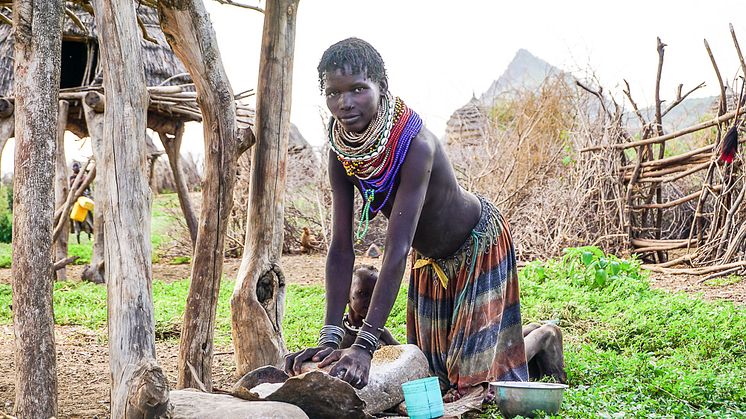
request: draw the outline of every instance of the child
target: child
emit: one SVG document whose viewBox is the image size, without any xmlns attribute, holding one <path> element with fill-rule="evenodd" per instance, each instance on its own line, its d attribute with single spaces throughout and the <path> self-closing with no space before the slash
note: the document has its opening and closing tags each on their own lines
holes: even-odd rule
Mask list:
<svg viewBox="0 0 746 419">
<path fill-rule="evenodd" d="M 354 269 L 348 304 L 348 313 L 344 315 L 343 324 L 345 331 L 345 336 L 341 344 L 341 348 L 349 348 L 355 341 L 358 332 L 363 325 L 363 320 L 367 314 L 370 303 L 370 299 L 374 289 L 378 276 L 378 271 L 373 265 L 357 265 Z M 379 346 L 384 345 L 398 345 L 399 343 L 393 336 L 386 327 L 379 338 Z"/>
</svg>

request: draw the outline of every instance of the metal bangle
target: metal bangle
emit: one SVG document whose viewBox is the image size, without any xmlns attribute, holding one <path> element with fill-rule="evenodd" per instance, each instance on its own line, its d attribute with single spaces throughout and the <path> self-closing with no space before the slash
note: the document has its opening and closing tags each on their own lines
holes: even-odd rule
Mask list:
<svg viewBox="0 0 746 419">
<path fill-rule="evenodd" d="M 370 328 L 371 329 L 378 330 L 381 334 L 384 330 L 384 328 L 382 327 L 375 328 L 369 323 L 368 323 L 366 319 L 362 319 L 363 325 L 364 325 Z"/>
</svg>

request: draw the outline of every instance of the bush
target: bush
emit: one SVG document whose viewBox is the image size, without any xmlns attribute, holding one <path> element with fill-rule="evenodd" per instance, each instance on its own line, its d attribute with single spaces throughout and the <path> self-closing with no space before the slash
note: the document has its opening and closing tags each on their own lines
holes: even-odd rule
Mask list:
<svg viewBox="0 0 746 419">
<path fill-rule="evenodd" d="M 0 188 L 0 242 L 5 243 L 10 243 L 12 239 L 12 185 L 2 185 Z"/>
</svg>

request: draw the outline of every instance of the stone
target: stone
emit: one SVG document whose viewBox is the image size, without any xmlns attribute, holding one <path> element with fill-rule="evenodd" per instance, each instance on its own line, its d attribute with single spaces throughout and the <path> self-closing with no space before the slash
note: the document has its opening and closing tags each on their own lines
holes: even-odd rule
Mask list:
<svg viewBox="0 0 746 419">
<path fill-rule="evenodd" d="M 225 394 L 204 393 L 193 389 L 175 390 L 169 393 L 169 398 L 172 405 L 171 418 L 178 419 L 211 419 L 215 418 L 228 419 L 252 419 L 256 418 L 277 419 L 308 419 L 307 415 L 297 406 L 291 404 L 273 401 L 248 401 Z"/>
<path fill-rule="evenodd" d="M 371 365 L 368 384 L 362 389 L 356 390 L 346 382 L 327 374 L 332 366 L 319 370 L 316 363 L 305 363 L 302 367 L 302 374 L 289 379 L 279 386 L 276 381 L 285 373 L 273 367 L 264 367 L 246 374 L 234 388 L 233 393 L 249 400 L 262 399 L 280 401 L 297 405 L 312 418 L 366 418 L 394 407 L 404 400 L 401 385 L 406 382 L 429 376 L 428 362 L 421 350 L 414 345 L 396 345 L 383 347 L 375 352 Z M 239 384 L 244 383 L 256 383 L 263 378 L 271 377 L 273 381 L 260 384 L 248 389 Z"/>
<path fill-rule="evenodd" d="M 380 257 L 382 253 L 379 247 L 375 244 L 371 244 L 366 252 L 366 256 L 370 258 L 376 258 Z"/>
</svg>

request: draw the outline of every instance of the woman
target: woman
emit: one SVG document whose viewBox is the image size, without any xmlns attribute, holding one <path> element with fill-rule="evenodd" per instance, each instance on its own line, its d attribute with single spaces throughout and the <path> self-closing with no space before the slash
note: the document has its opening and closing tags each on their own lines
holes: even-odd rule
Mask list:
<svg viewBox="0 0 746 419">
<path fill-rule="evenodd" d="M 492 204 L 460 187 L 443 148 L 435 136 L 425 128 L 417 114 L 389 92 L 386 71 L 380 54 L 367 42 L 352 37 L 333 45 L 324 53 L 318 67 L 319 81 L 332 117 L 329 126 L 329 172 L 333 201 L 333 229 L 326 267 L 326 315 L 318 346 L 288 355 L 285 368 L 291 374 L 299 374 L 302 361 L 320 361 L 320 367 L 337 362 L 330 372 L 360 389 L 366 385 L 372 356 L 399 289 L 410 249 L 414 248 L 410 279 L 406 339 L 423 350 L 433 371 L 454 400 L 474 386 L 497 380 L 528 380 L 521 324 L 518 284 L 514 250 L 507 224 Z M 379 211 L 388 218 L 388 222 L 382 266 L 363 325 L 354 344 L 348 349 L 338 349 L 344 332 L 341 327 L 354 264 L 353 240 L 364 237 L 369 222 Z M 363 195 L 364 207 L 353 232 L 355 188 Z"/>
</svg>

